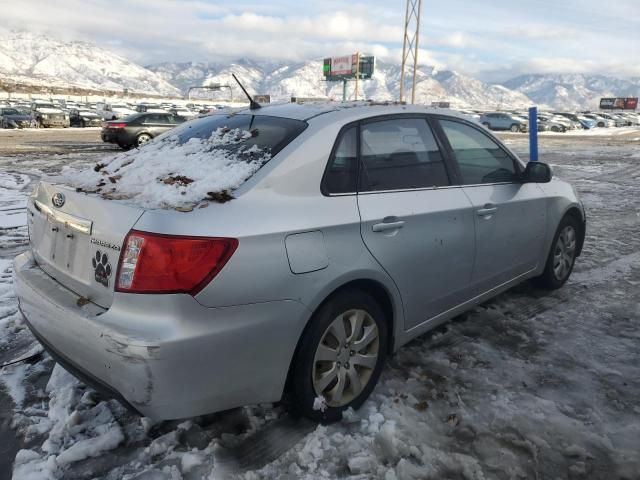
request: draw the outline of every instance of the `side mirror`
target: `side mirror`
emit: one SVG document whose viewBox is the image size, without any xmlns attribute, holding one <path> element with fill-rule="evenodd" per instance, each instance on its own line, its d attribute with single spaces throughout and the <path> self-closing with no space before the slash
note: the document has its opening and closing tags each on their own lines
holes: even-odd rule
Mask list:
<svg viewBox="0 0 640 480">
<path fill-rule="evenodd" d="M 523 179 L 524 183 L 547 183 L 551 181 L 553 175 L 550 166 L 545 163 L 537 161 L 529 161 L 527 165 L 523 175 Z"/>
</svg>

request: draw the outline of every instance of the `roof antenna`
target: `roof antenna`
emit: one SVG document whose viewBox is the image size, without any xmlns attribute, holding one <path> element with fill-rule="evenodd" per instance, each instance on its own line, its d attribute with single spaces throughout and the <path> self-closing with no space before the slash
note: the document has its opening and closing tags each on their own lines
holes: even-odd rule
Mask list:
<svg viewBox="0 0 640 480">
<path fill-rule="evenodd" d="M 238 84 L 242 90 L 249 100 L 250 102 L 250 107 L 249 105 L 250 110 L 258 109 L 261 108 L 260 104 L 259 104 L 255 101 L 253 99 L 249 94 L 245 88 L 243 86 L 237 77 L 232 72 L 232 76 Z"/>
</svg>

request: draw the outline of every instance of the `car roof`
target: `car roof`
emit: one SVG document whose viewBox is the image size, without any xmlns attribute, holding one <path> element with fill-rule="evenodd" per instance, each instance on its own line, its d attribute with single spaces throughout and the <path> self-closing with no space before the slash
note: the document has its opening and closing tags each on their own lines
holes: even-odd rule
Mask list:
<svg viewBox="0 0 640 480">
<path fill-rule="evenodd" d="M 407 113 L 424 113 L 438 114 L 458 117 L 464 119 L 469 119 L 459 112 L 447 109 L 417 105 L 409 105 L 397 103 L 378 103 L 361 101 L 351 102 L 328 102 L 312 102 L 300 104 L 296 103 L 286 103 L 263 106 L 259 109 L 244 109 L 234 112 L 240 114 L 262 115 L 288 118 L 307 121 L 321 116 L 323 120 L 342 121 L 353 121 L 376 116 Z"/>
</svg>

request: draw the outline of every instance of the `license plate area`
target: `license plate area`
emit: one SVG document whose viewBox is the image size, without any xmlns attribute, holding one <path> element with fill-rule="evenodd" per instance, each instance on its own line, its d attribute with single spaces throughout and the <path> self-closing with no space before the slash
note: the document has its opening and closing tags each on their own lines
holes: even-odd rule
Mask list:
<svg viewBox="0 0 640 480">
<path fill-rule="evenodd" d="M 39 255 L 57 269 L 71 273 L 76 269 L 74 263 L 79 256 L 80 251 L 88 244 L 92 229 L 92 222 L 88 220 L 74 216 L 64 212 L 56 211 L 36 200 L 33 206 L 42 216 L 39 229 L 34 227 L 34 239 L 36 244 L 32 245 Z"/>
</svg>

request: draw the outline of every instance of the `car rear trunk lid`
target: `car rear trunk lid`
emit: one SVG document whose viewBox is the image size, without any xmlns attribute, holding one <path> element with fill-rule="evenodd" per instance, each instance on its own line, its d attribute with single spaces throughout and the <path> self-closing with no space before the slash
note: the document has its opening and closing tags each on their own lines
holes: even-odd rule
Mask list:
<svg viewBox="0 0 640 480">
<path fill-rule="evenodd" d="M 144 212 L 141 208 L 134 207 L 76 191 L 72 188 L 45 182 L 41 182 L 28 200 L 27 209 L 30 243 L 35 260 L 44 271 L 63 285 L 86 299 L 107 309 L 112 303 L 118 263 L 125 236 Z"/>
</svg>

